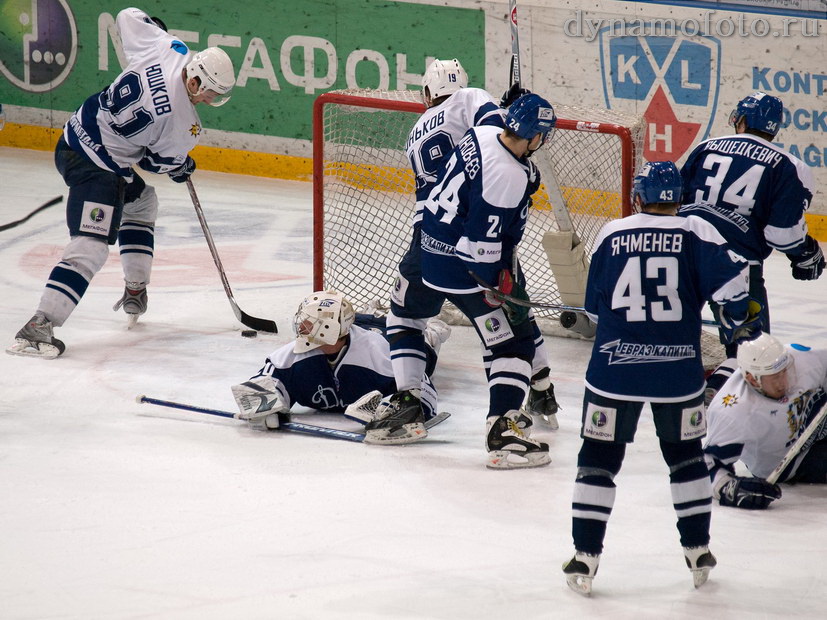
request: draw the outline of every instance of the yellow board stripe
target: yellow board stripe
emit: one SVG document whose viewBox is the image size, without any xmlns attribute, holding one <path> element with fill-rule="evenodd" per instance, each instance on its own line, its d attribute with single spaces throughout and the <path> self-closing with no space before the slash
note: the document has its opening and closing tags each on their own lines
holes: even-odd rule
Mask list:
<svg viewBox="0 0 827 620">
<path fill-rule="evenodd" d="M 312 181 L 312 159 L 299 157 L 206 146 L 198 146 L 191 152 L 199 168 L 206 170 L 292 180 Z M 61 129 L 11 123 L 7 123 L 0 133 L 0 146 L 50 151 L 62 133 Z M 406 189 L 410 186 L 406 177 L 411 172 L 399 170 L 389 176 L 377 166 L 347 166 L 353 169 L 370 170 L 369 174 L 362 176 L 358 184 L 365 187 L 374 187 L 388 191 L 395 187 Z M 567 201 L 574 197 L 568 194 L 580 194 L 575 202 L 602 206 L 608 216 L 615 217 L 619 210 L 619 197 L 609 193 L 577 188 L 561 188 Z M 827 215 L 805 214 L 810 234 L 819 241 L 827 241 Z M 535 203 L 535 207 L 542 209 L 550 207 L 541 199 Z"/>
</svg>

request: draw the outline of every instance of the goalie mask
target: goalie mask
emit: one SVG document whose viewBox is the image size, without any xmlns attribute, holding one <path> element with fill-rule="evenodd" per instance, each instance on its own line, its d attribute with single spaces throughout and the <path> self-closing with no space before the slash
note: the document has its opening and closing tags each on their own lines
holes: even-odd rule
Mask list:
<svg viewBox="0 0 827 620">
<path fill-rule="evenodd" d="M 467 74 L 458 60 L 454 59 L 445 61 L 436 59 L 429 65 L 424 74 L 422 80 L 423 95 L 432 101 L 440 97 L 448 96 L 461 89 L 467 87 L 468 81 Z"/>
<path fill-rule="evenodd" d="M 795 395 L 797 379 L 793 357 L 780 341 L 765 331 L 756 339 L 740 344 L 737 353 L 737 361 L 748 383 L 766 397 L 779 400 Z"/>
<path fill-rule="evenodd" d="M 294 329 L 296 336 L 294 348 L 294 353 L 300 353 L 312 350 L 324 345 L 334 345 L 341 337 L 346 336 L 354 320 L 355 315 L 352 305 L 341 293 L 332 290 L 315 292 L 302 301 L 294 317 Z"/>
<path fill-rule="evenodd" d="M 211 47 L 194 54 L 185 69 L 187 81 L 197 77 L 200 83 L 199 88 L 192 96 L 198 96 L 208 92 L 212 93 L 213 98 L 204 102 L 214 107 L 221 106 L 229 100 L 230 92 L 235 84 L 234 70 L 231 59 L 220 47 Z"/>
</svg>

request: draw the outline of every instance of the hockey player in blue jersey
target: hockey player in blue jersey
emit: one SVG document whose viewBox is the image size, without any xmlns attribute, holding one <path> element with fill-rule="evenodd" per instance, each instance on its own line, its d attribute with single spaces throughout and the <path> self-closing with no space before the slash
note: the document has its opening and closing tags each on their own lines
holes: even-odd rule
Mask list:
<svg viewBox="0 0 827 620">
<path fill-rule="evenodd" d="M 376 399 L 393 394 L 396 390 L 388 343 L 383 334 L 384 319 L 366 315 L 357 315 L 349 301 L 338 291 L 317 291 L 303 300 L 294 317 L 295 341 L 280 347 L 270 354 L 259 372 L 247 381 L 231 387 L 239 409 L 237 417 L 259 428 L 278 428 L 278 414 L 286 412 L 296 405 L 330 413 L 343 413 L 363 423 L 370 421 L 376 407 L 348 407 L 363 401 L 364 397 L 378 392 Z M 442 321 L 432 320 L 425 329 L 427 363 L 419 380 L 426 419 L 436 415 L 437 394 L 431 380 L 440 346 L 450 336 L 450 330 Z"/>
<path fill-rule="evenodd" d="M 813 422 L 816 416 L 827 403 L 827 350 L 815 350 L 799 345 L 784 346 L 778 339 L 764 332 L 759 338 L 739 345 L 737 356 L 738 368 L 720 390 L 707 409 L 709 429 L 704 452 L 713 485 L 713 496 L 721 505 L 749 509 L 765 509 L 782 495 L 780 487 L 766 479 L 779 466 L 790 448 Z M 818 423 L 809 439 L 779 475 L 779 482 L 827 483 L 827 418 Z M 735 465 L 740 459 L 752 476 L 737 476 Z"/>
<path fill-rule="evenodd" d="M 400 357 L 410 354 L 400 345 L 413 328 L 439 313 L 443 303 L 447 298 L 471 321 L 483 344 L 490 399 L 487 421 L 488 468 L 536 467 L 550 463 L 547 444 L 531 440 L 524 431 L 531 425 L 531 417 L 519 411 L 531 383 L 536 326 L 525 307 L 503 304 L 485 292 L 469 272 L 508 293 L 521 289 L 512 272 L 514 249 L 522 237 L 533 193 L 539 188 L 540 175 L 528 156 L 543 144 L 557 121 L 552 106 L 541 97 L 528 93 L 510 106 L 505 127 L 483 126 L 471 128 L 448 157 L 429 193 L 423 199 L 421 229 L 414 232 L 420 239 L 420 252 L 410 252 L 402 263 L 392 297 L 396 322 L 387 328 L 393 354 Z M 400 392 L 393 397 L 383 415 L 367 426 L 367 440 L 382 441 L 384 437 L 418 439 L 422 436 L 422 416 L 417 395 L 409 385 L 400 384 Z M 414 356 L 419 347 L 411 346 Z"/>
<path fill-rule="evenodd" d="M 150 278 L 158 203 L 155 190 L 133 171 L 134 164 L 149 172 L 169 175 L 174 182 L 184 183 L 195 170 L 195 163 L 188 154 L 198 141 L 203 128 L 194 106 L 200 103 L 216 106 L 226 102 L 235 83 L 233 65 L 226 53 L 217 46 L 192 54 L 184 43 L 167 33 L 163 22 L 134 7 L 120 11 L 115 21 L 128 65 L 106 89 L 89 97 L 67 122 L 55 151 L 55 165 L 69 187 L 66 215 L 70 238 L 60 262 L 52 269 L 34 316 L 19 330 L 7 353 L 52 359 L 63 353 L 65 345 L 53 336 L 53 328 L 64 324 L 84 295 L 94 275 L 102 268 L 109 254 L 109 246 L 118 241 L 126 285 L 124 293 L 113 309 L 126 311 L 131 326 L 147 308 L 146 288 Z"/>
<path fill-rule="evenodd" d="M 606 526 L 615 500 L 615 477 L 621 469 L 627 444 L 633 441 L 643 403 L 650 403 L 663 457 L 669 468 L 670 485 L 681 543 L 696 586 L 702 585 L 716 561 L 708 549 L 712 490 L 703 457 L 701 440 L 706 429 L 703 401 L 704 375 L 700 351 L 701 309 L 708 299 L 719 303 L 732 340 L 757 336 L 761 324 L 749 304 L 746 261 L 729 250 L 724 239 L 711 225 L 698 217 L 675 217 L 681 194 L 681 176 L 673 162 L 646 163 L 634 181 L 632 200 L 640 213 L 606 224 L 596 239 L 587 284 L 584 310 L 598 327 L 585 381 L 581 434 L 583 441 L 578 457 L 573 503 L 573 535 L 575 554 L 563 567 L 570 588 L 589 595 L 603 548 Z"/>
<path fill-rule="evenodd" d="M 740 101 L 729 117 L 736 134 L 707 140 L 699 144 L 689 155 L 681 171 L 684 187 L 682 202 L 686 205 L 679 213 L 698 215 L 713 224 L 729 243 L 731 248 L 750 262 L 750 295 L 762 305 L 761 319 L 765 330 L 770 332 L 770 313 L 763 272 L 763 262 L 774 249 L 783 253 L 790 259 L 793 278 L 800 280 L 816 280 L 824 270 L 825 259 L 820 245 L 808 232 L 804 215 L 811 203 L 815 189 L 812 174 L 807 164 L 771 143 L 781 127 L 784 106 L 779 98 L 755 91 Z M 729 342 L 726 346 L 728 360 L 708 378 L 708 401 L 736 367 L 735 355 L 738 345 Z"/>
</svg>

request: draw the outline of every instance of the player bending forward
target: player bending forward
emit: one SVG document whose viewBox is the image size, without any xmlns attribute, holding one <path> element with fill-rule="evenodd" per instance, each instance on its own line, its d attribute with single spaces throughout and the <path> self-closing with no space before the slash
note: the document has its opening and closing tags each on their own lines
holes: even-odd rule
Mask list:
<svg viewBox="0 0 827 620">
<path fill-rule="evenodd" d="M 278 414 L 288 412 L 294 404 L 330 413 L 344 413 L 363 424 L 373 419 L 369 407 L 347 408 L 370 393 L 379 392 L 383 396 L 393 394 L 396 389 L 387 341 L 381 332 L 382 320 L 368 315 L 356 315 L 351 304 L 342 294 L 335 291 L 318 291 L 304 299 L 294 316 L 295 341 L 281 347 L 269 355 L 260 371 L 249 380 L 231 388 L 240 411 L 237 417 L 259 428 L 278 428 Z M 430 418 L 437 414 L 437 394 L 431 380 L 440 346 L 450 336 L 450 329 L 440 321 L 429 322 L 426 332 L 428 362 L 421 378 L 421 389 L 426 417 Z"/>
<path fill-rule="evenodd" d="M 740 345 L 737 355 L 738 368 L 719 391 L 708 408 L 709 431 L 704 452 L 713 484 L 713 495 L 722 505 L 750 509 L 765 509 L 773 501 L 782 497 L 779 485 L 769 483 L 766 479 L 782 461 L 790 447 L 811 424 L 814 418 L 827 404 L 827 350 L 811 350 L 800 345 L 785 346 L 770 334 L 764 333 L 757 339 Z M 778 481 L 827 484 L 827 419 L 823 419 L 797 455 L 781 472 Z M 735 464 L 740 459 L 754 477 L 736 475 Z"/>
<path fill-rule="evenodd" d="M 672 161 L 646 164 L 634 181 L 633 200 L 640 213 L 606 224 L 597 238 L 588 276 L 585 305 L 589 318 L 597 324 L 595 342 L 586 375 L 581 434 L 583 441 L 578 457 L 572 507 L 572 530 L 575 554 L 563 567 L 569 587 L 582 594 L 589 594 L 603 548 L 603 543 L 616 492 L 615 478 L 622 467 L 627 443 L 632 443 L 644 402 L 650 403 L 664 461 L 669 469 L 670 488 L 681 544 L 696 587 L 703 584 L 716 561 L 709 549 L 712 491 L 701 444 L 706 428 L 703 402 L 704 376 L 700 347 L 702 305 L 712 299 L 720 306 L 723 320 L 732 327 L 732 338 L 757 336 L 758 320 L 750 322 L 746 261 L 729 250 L 724 239 L 711 225 L 698 217 L 676 217 L 681 193 L 681 176 Z"/>
<path fill-rule="evenodd" d="M 162 22 L 133 7 L 119 12 L 116 23 L 128 65 L 109 87 L 89 97 L 67 122 L 55 151 L 55 165 L 69 188 L 66 215 L 70 238 L 59 263 L 52 269 L 34 316 L 19 330 L 7 353 L 53 359 L 65 351 L 64 343 L 53 336 L 53 328 L 62 326 L 77 306 L 93 278 L 106 262 L 110 247 L 117 239 L 126 283 L 124 293 L 113 309 L 124 309 L 132 325 L 147 308 L 146 286 L 149 282 L 154 248 L 154 227 L 158 209 L 156 191 L 133 171 L 134 164 L 149 172 L 169 175 L 174 182 L 184 183 L 195 170 L 195 163 L 187 153 L 195 146 L 203 129 L 195 107 L 199 102 L 218 107 L 227 101 L 235 82 L 232 63 L 226 53 L 216 46 L 192 55 L 185 44 L 168 33 Z"/>
</svg>

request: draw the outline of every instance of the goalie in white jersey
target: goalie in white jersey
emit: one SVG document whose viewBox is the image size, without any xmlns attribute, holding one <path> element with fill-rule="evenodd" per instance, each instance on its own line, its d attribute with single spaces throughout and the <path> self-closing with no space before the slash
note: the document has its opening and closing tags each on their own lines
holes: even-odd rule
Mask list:
<svg viewBox="0 0 827 620">
<path fill-rule="evenodd" d="M 297 405 L 329 413 L 341 413 L 364 424 L 370 421 L 382 397 L 392 395 L 396 390 L 388 343 L 384 336 L 384 318 L 370 315 L 357 315 L 349 301 L 338 291 L 317 291 L 302 300 L 294 318 L 295 341 L 280 347 L 270 354 L 259 372 L 247 381 L 231 388 L 239 408 L 237 417 L 259 428 L 278 428 L 279 416 Z M 440 346 L 450 336 L 450 330 L 442 321 L 432 320 L 426 328 L 427 364 L 419 381 L 426 419 L 437 415 L 437 393 L 431 380 Z"/>
<path fill-rule="evenodd" d="M 764 509 L 781 496 L 780 487 L 765 480 L 782 461 L 790 448 L 827 403 L 827 350 L 810 350 L 800 345 L 784 346 L 778 339 L 765 332 L 758 339 L 740 345 L 737 354 L 738 367 L 718 392 L 707 410 L 709 426 L 704 453 L 712 479 L 714 496 L 722 505 L 750 509 Z M 827 422 L 823 418 L 800 451 L 781 472 L 778 480 L 782 482 L 827 483 Z M 753 476 L 736 476 L 735 465 L 740 460 Z"/>
<path fill-rule="evenodd" d="M 55 151 L 55 165 L 69 187 L 66 218 L 71 238 L 59 263 L 52 269 L 34 317 L 18 332 L 9 353 L 53 359 L 64 352 L 66 346 L 53 336 L 53 328 L 63 325 L 83 297 L 92 278 L 107 260 L 110 245 L 118 241 L 126 285 L 123 296 L 113 308 L 125 310 L 132 325 L 147 308 L 146 287 L 150 279 L 158 201 L 154 189 L 132 170 L 135 164 L 152 173 L 167 174 L 176 182 L 185 182 L 195 169 L 195 163 L 188 154 L 198 141 L 203 127 L 194 106 L 200 103 L 217 106 L 226 102 L 235 83 L 233 64 L 223 50 L 212 47 L 193 55 L 184 43 L 167 33 L 163 22 L 136 8 L 120 11 L 115 21 L 128 65 L 109 87 L 89 97 L 67 122 Z"/>
</svg>

